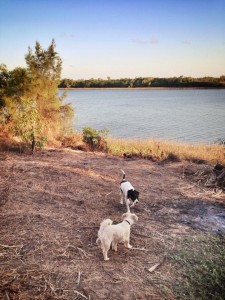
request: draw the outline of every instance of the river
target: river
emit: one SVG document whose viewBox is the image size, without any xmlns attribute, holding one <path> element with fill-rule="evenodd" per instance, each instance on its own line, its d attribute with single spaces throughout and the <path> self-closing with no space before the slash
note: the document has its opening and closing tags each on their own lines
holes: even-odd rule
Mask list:
<svg viewBox="0 0 225 300">
<path fill-rule="evenodd" d="M 71 90 L 67 90 L 67 96 L 64 103 L 70 103 L 75 110 L 75 116 L 73 124 L 75 130 L 82 131 L 83 127 L 89 126 L 99 130 L 107 128 L 110 136 L 117 138 L 139 138 L 150 139 L 154 138 L 173 141 L 183 142 L 192 144 L 201 143 L 212 143 L 216 142 L 220 139 L 225 140 L 225 89 L 161 89 L 157 90 L 151 89 L 84 89 L 75 89 Z M 63 91 L 60 89 L 59 94 L 61 95 Z"/>
</svg>

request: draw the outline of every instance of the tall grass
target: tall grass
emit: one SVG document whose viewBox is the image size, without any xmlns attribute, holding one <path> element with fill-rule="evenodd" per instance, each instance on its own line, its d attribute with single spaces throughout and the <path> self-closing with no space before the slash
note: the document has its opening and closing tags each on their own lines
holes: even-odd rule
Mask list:
<svg viewBox="0 0 225 300">
<path fill-rule="evenodd" d="M 125 152 L 128 155 L 140 157 L 150 159 L 157 160 L 174 159 L 182 161 L 190 161 L 197 162 L 204 161 L 210 164 L 220 163 L 225 165 L 225 146 L 217 144 L 207 145 L 202 144 L 196 145 L 190 145 L 182 143 L 174 143 L 170 141 L 157 140 L 145 139 L 147 140 L 135 139 L 118 139 L 106 137 L 107 147 L 107 152 L 113 155 L 118 156 L 123 156 Z M 65 146 L 71 146 L 72 148 L 79 149 L 88 150 L 88 146 L 83 142 L 83 138 L 82 134 L 76 133 L 66 139 L 64 139 L 63 144 Z"/>
<path fill-rule="evenodd" d="M 217 163 L 225 164 L 225 147 L 222 145 L 213 144 L 211 145 L 198 144 L 200 145 L 190 145 L 182 143 L 175 143 L 166 141 L 158 140 L 144 140 L 134 139 L 130 140 L 126 139 L 107 139 L 108 150 L 110 154 L 117 155 L 123 155 L 124 153 L 136 156 L 151 158 L 151 157 L 156 160 L 163 160 L 172 156 L 180 160 L 195 161 L 200 161 L 202 160 L 212 164 Z"/>
</svg>

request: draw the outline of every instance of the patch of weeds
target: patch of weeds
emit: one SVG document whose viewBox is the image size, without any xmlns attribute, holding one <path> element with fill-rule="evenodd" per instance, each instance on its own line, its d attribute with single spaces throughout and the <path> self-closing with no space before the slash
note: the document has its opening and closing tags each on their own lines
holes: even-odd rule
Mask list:
<svg viewBox="0 0 225 300">
<path fill-rule="evenodd" d="M 225 299 L 225 238 L 209 234 L 209 235 L 190 237 L 178 243 L 175 253 L 169 255 L 169 258 L 176 262 L 177 281 L 174 286 L 174 290 L 178 297 L 178 299 L 203 300 L 221 300 Z"/>
</svg>

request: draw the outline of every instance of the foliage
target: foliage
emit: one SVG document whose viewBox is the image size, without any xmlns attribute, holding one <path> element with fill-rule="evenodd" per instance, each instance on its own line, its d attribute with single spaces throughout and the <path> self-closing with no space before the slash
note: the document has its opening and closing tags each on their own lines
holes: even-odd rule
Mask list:
<svg viewBox="0 0 225 300">
<path fill-rule="evenodd" d="M 107 153 L 107 146 L 106 139 L 105 139 L 108 132 L 108 130 L 106 129 L 101 130 L 97 130 L 93 128 L 89 127 L 84 127 L 83 130 L 83 142 L 85 142 L 88 146 L 90 151 L 96 151 L 94 150 L 101 151 L 106 151 Z"/>
<path fill-rule="evenodd" d="M 20 103 L 17 103 L 14 112 L 13 119 L 14 117 L 13 123 L 12 130 L 16 136 L 20 136 L 21 137 L 23 141 L 27 142 L 31 141 L 31 137 L 34 133 L 34 129 L 35 130 L 37 134 L 37 130 L 41 131 L 40 116 L 35 102 L 30 100 L 31 99 L 24 98 L 20 98 Z"/>
<path fill-rule="evenodd" d="M 137 77 L 133 79 L 127 78 L 115 79 L 111 79 L 109 76 L 106 80 L 100 79 L 78 80 L 66 79 L 67 78 L 62 79 L 59 85 L 59 88 L 137 88 L 160 87 L 164 87 L 191 88 L 195 88 L 199 87 L 204 88 L 225 88 L 225 76 L 221 76 L 218 78 L 210 77 L 196 78 L 179 76 L 179 77 L 164 78 L 144 77 Z"/>
<path fill-rule="evenodd" d="M 14 136 L 20 137 L 24 142 L 28 143 L 35 139 L 36 145 L 43 145 L 47 140 L 56 139 L 64 135 L 70 130 L 73 115 L 73 111 L 70 104 L 62 105 L 65 95 L 58 97 L 58 85 L 60 81 L 62 66 L 62 62 L 58 54 L 55 50 L 56 46 L 54 40 L 46 50 L 42 49 L 40 43 L 36 42 L 34 51 L 29 47 L 25 59 L 27 64 L 27 68 L 16 68 L 9 72 L 4 64 L 0 66 L 0 125 L 4 130 L 9 132 Z"/>
<path fill-rule="evenodd" d="M 225 139 L 219 139 L 218 142 L 219 145 L 221 145 L 225 146 Z"/>
<path fill-rule="evenodd" d="M 221 300 L 225 298 L 225 263 L 224 265 L 225 258 L 225 242 L 224 238 L 217 236 L 209 235 L 207 236 L 202 236 L 195 238 L 187 238 L 181 244 L 177 245 L 176 253 L 171 255 L 170 258 L 176 262 L 177 266 L 177 271 L 179 274 L 175 289 L 178 293 L 179 299 L 208 300 L 206 299 Z"/>
</svg>

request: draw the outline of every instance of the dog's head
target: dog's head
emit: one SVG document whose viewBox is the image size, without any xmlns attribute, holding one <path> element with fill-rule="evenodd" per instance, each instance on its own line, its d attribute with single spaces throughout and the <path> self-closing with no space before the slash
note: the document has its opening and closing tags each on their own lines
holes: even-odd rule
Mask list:
<svg viewBox="0 0 225 300">
<path fill-rule="evenodd" d="M 128 219 L 126 220 L 132 221 L 132 225 L 133 223 L 138 221 L 138 216 L 137 215 L 133 213 L 127 212 L 128 213 L 124 213 L 122 216 L 122 220 Z"/>
<path fill-rule="evenodd" d="M 130 199 L 134 202 L 137 203 L 138 202 L 139 192 L 135 190 L 128 190 L 127 195 L 128 199 Z"/>
</svg>

